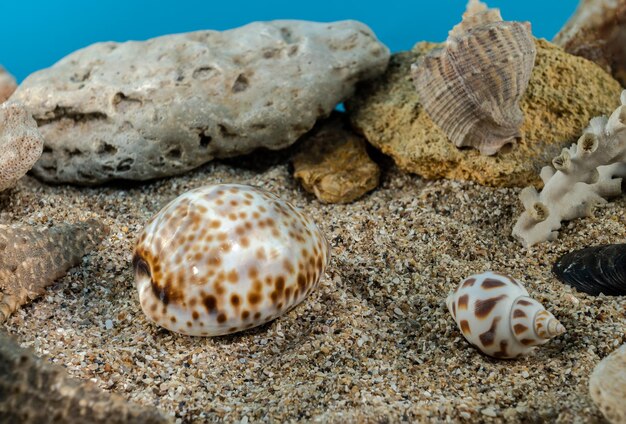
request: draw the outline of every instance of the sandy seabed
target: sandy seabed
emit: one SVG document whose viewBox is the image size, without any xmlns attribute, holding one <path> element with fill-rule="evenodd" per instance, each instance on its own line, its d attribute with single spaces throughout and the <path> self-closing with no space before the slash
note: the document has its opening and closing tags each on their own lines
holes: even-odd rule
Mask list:
<svg viewBox="0 0 626 424">
<path fill-rule="evenodd" d="M 567 223 L 556 241 L 525 250 L 510 235 L 512 224 L 521 211 L 517 189 L 496 189 L 465 182 L 445 181 L 428 182 L 387 165 L 380 188 L 350 205 L 323 205 L 294 182 L 287 161 L 273 157 L 257 167 L 248 166 L 255 158 L 212 163 L 185 175 L 139 185 L 112 185 L 96 188 L 45 185 L 28 176 L 14 190 L 0 196 L 0 222 L 42 225 L 98 217 L 112 228 L 107 240 L 81 265 L 48 289 L 45 296 L 18 311 L 4 326 L 24 345 L 66 367 L 72 376 L 91 381 L 136 403 L 155 407 L 183 422 L 412 422 L 417 421 L 602 422 L 602 417 L 588 394 L 588 377 L 598 362 L 626 341 L 626 297 L 590 297 L 558 282 L 551 273 L 552 263 L 564 252 L 589 245 L 626 241 L 626 201 L 625 196 L 597 210 L 595 217 Z M 214 338 L 188 337 L 171 333 L 148 322 L 139 305 L 131 263 L 133 244 L 146 221 L 169 201 L 186 191 L 207 184 L 235 182 L 262 186 L 301 208 L 316 221 L 332 245 L 332 260 L 320 287 L 298 307 L 275 321 L 241 334 Z M 516 360 L 497 360 L 481 355 L 464 340 L 444 304 L 445 296 L 466 276 L 487 270 L 499 271 L 514 276 L 567 327 L 568 332 L 538 349 L 533 356 Z"/>
</svg>

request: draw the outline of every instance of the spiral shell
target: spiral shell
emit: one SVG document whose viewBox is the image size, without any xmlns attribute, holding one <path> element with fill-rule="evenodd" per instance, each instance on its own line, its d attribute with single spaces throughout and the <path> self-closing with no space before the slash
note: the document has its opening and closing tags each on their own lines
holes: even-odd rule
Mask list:
<svg viewBox="0 0 626 424">
<path fill-rule="evenodd" d="M 215 336 L 233 333 L 263 324 L 285 313 L 298 304 L 318 285 L 329 260 L 329 245 L 316 225 L 292 205 L 261 189 L 244 185 L 225 184 L 202 187 L 185 193 L 164 207 L 146 226 L 138 241 L 133 258 L 136 282 L 142 308 L 147 317 L 155 323 L 172 331 L 195 336 Z"/>
<path fill-rule="evenodd" d="M 471 276 L 461 282 L 455 291 L 450 294 L 446 301 L 447 306 L 462 333 L 468 342 L 487 355 L 499 358 L 515 358 L 530 353 L 537 346 L 546 343 L 549 339 L 565 332 L 563 325 L 537 301 L 531 298 L 525 288 L 513 278 L 490 272 Z"/>
<path fill-rule="evenodd" d="M 431 118 L 443 131 L 457 147 L 467 146 L 477 148 L 483 155 L 493 155 L 506 145 L 514 145 L 521 137 L 520 130 L 524 117 L 518 104 L 528 85 L 535 60 L 536 50 L 529 23 L 503 21 L 497 9 L 489 9 L 480 1 L 470 0 L 462 22 L 450 31 L 448 39 L 444 46 L 420 57 L 412 67 L 413 80 L 421 102 Z"/>
</svg>

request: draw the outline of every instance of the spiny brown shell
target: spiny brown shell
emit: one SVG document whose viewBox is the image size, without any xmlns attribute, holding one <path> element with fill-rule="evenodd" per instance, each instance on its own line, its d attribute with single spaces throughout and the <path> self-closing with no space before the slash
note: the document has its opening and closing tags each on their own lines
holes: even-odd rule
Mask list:
<svg viewBox="0 0 626 424">
<path fill-rule="evenodd" d="M 446 45 L 421 58 L 412 68 L 414 82 L 422 104 L 432 119 L 458 147 L 468 146 L 476 148 L 483 154 L 490 155 L 497 153 L 504 145 L 515 144 L 521 136 L 520 128 L 524 119 L 518 103 L 527 87 L 534 64 L 536 50 L 529 23 L 496 21 L 500 14 L 477 6 L 481 3 L 470 2 L 468 12 L 464 16 L 464 21 L 450 32 Z"/>
</svg>

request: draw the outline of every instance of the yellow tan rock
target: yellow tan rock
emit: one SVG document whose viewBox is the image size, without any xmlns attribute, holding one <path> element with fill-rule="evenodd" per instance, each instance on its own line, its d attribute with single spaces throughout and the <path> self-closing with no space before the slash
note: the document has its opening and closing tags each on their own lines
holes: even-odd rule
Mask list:
<svg viewBox="0 0 626 424">
<path fill-rule="evenodd" d="M 476 181 L 482 185 L 512 187 L 533 184 L 541 188 L 542 182 L 538 175 L 540 169 L 565 147 L 574 142 L 592 117 L 610 113 L 617 107 L 621 89 L 619 83 L 598 66 L 588 60 L 565 53 L 562 49 L 542 39 L 538 39 L 536 61 L 528 87 L 520 103 L 525 119 L 521 130 L 523 139 L 509 152 L 502 151 L 494 156 L 481 156 L 478 151 L 458 149 L 431 120 L 421 105 L 410 78 L 410 65 L 437 45 L 433 43 L 418 43 L 412 51 L 399 53 L 393 56 L 387 71 L 383 76 L 369 83 L 363 84 L 347 105 L 352 125 L 362 133 L 370 143 L 393 158 L 401 169 L 432 179 L 444 178 Z"/>
<path fill-rule="evenodd" d="M 312 193 L 321 201 L 325 203 L 346 203 L 353 202 L 378 186 L 380 175 L 380 170 L 378 166 L 369 156 L 366 149 L 366 143 L 364 139 L 345 129 L 340 118 L 334 117 L 327 121 L 306 137 L 300 150 L 293 160 L 294 170 L 294 175 L 308 192 Z"/>
</svg>

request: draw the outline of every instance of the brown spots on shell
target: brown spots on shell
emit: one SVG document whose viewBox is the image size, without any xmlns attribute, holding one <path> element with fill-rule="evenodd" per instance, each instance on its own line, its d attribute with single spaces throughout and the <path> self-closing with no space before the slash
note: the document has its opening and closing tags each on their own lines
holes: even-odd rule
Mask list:
<svg viewBox="0 0 626 424">
<path fill-rule="evenodd" d="M 500 343 L 500 350 L 493 353 L 493 356 L 497 358 L 502 358 L 507 357 L 509 356 L 507 351 L 508 341 L 504 340 L 503 339 Z"/>
<path fill-rule="evenodd" d="M 522 318 L 527 317 L 526 313 L 523 310 L 519 309 L 515 309 L 513 313 L 513 318 Z"/>
<path fill-rule="evenodd" d="M 500 280 L 490 278 L 486 278 L 481 284 L 481 288 L 488 290 L 506 286 L 506 283 Z"/>
<path fill-rule="evenodd" d="M 471 331 L 469 323 L 467 320 L 461 320 L 459 324 L 460 324 L 461 331 L 465 334 L 471 334 Z"/>
<path fill-rule="evenodd" d="M 255 305 L 259 303 L 262 299 L 262 297 L 260 293 L 254 292 L 252 292 L 248 294 L 247 298 L 249 303 L 253 305 Z"/>
<path fill-rule="evenodd" d="M 263 247 L 259 247 L 256 252 L 256 256 L 257 260 L 261 261 L 265 261 L 267 260 L 267 256 Z"/>
<path fill-rule="evenodd" d="M 458 309 L 461 310 L 467 310 L 468 308 L 469 299 L 469 295 L 467 294 L 460 296 L 458 300 Z"/>
<path fill-rule="evenodd" d="M 530 346 L 536 343 L 534 339 L 524 338 L 525 339 L 521 339 L 520 342 L 521 343 L 526 346 Z"/>
<path fill-rule="evenodd" d="M 206 295 L 208 296 L 204 296 L 202 301 L 208 313 L 212 313 L 216 311 L 217 305 L 217 299 L 212 295 Z"/>
<path fill-rule="evenodd" d="M 239 275 L 237 271 L 238 270 L 233 269 L 228 273 L 227 278 L 228 282 L 235 284 L 236 283 L 239 281 Z"/>
<path fill-rule="evenodd" d="M 160 285 L 152 279 L 151 283 L 152 291 L 155 297 L 161 301 L 164 305 L 168 305 L 170 303 L 178 303 L 184 298 L 184 294 L 181 288 L 174 287 L 173 282 L 171 278 L 165 280 L 165 282 L 163 286 Z"/>
<path fill-rule="evenodd" d="M 528 330 L 528 327 L 522 324 L 515 324 L 513 329 L 515 334 L 518 335 Z"/>
<path fill-rule="evenodd" d="M 199 315 L 198 311 L 194 310 L 193 312 L 192 310 L 192 318 L 193 320 L 197 320 L 199 319 Z"/>
<path fill-rule="evenodd" d="M 488 347 L 494 344 L 495 340 L 496 332 L 498 324 L 501 318 L 496 316 L 493 320 L 489 330 L 479 335 L 479 338 L 484 347 Z"/>
<path fill-rule="evenodd" d="M 240 305 L 241 301 L 240 296 L 236 294 L 232 294 L 231 297 L 231 303 L 234 307 L 238 307 Z"/>
<path fill-rule="evenodd" d="M 495 307 L 497 303 L 504 299 L 509 297 L 505 294 L 498 296 L 494 297 L 483 300 L 480 299 L 475 301 L 474 308 L 474 312 L 476 317 L 480 319 L 484 319 L 488 317 L 488 316 Z"/>
<path fill-rule="evenodd" d="M 474 278 L 470 278 L 466 280 L 462 283 L 462 286 L 463 288 L 472 287 L 476 281 L 476 279 Z"/>
<path fill-rule="evenodd" d="M 532 302 L 522 299 L 520 300 L 518 300 L 517 303 L 524 306 L 527 306 L 532 304 Z"/>
<path fill-rule="evenodd" d="M 306 287 L 306 278 L 304 274 L 300 273 L 299 272 L 297 279 L 297 283 L 300 290 L 304 291 L 304 290 Z"/>
<path fill-rule="evenodd" d="M 217 317 L 217 322 L 221 324 L 225 322 L 227 319 L 227 318 L 226 314 L 222 312 L 223 313 L 219 313 Z"/>
</svg>

